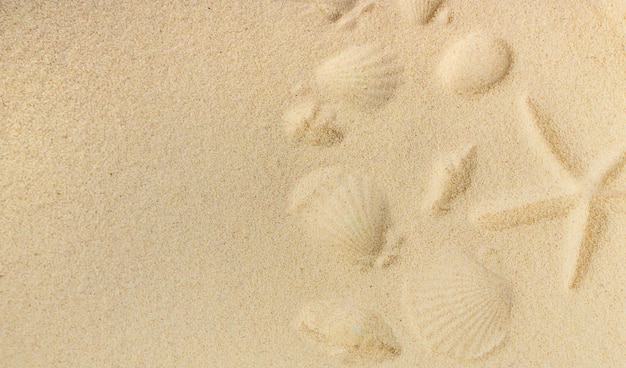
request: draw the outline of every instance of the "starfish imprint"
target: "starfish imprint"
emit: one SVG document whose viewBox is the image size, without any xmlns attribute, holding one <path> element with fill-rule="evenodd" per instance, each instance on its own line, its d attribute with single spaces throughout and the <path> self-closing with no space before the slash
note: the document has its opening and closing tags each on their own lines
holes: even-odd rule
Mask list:
<svg viewBox="0 0 626 368">
<path fill-rule="evenodd" d="M 549 219 L 566 216 L 566 223 L 564 271 L 566 283 L 569 288 L 577 287 L 590 262 L 591 256 L 599 241 L 606 230 L 607 214 L 609 208 L 626 213 L 626 191 L 612 188 L 612 184 L 616 181 L 626 164 L 626 151 L 622 151 L 598 162 L 586 175 L 582 174 L 576 165 L 568 162 L 567 156 L 555 141 L 553 136 L 539 120 L 532 102 L 525 97 L 522 101 L 524 112 L 532 123 L 529 132 L 546 160 L 548 165 L 561 172 L 569 183 L 570 190 L 563 194 L 549 197 L 525 199 L 496 209 L 479 211 L 474 218 L 480 227 L 492 230 L 499 230 Z"/>
</svg>

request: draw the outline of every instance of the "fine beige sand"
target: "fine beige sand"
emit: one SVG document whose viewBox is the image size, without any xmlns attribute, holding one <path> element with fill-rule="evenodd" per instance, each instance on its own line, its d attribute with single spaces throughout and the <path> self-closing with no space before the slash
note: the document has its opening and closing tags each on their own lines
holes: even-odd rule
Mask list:
<svg viewBox="0 0 626 368">
<path fill-rule="evenodd" d="M 626 367 L 626 1 L 392 0 L 76 1 L 8 1 L 0 4 L 0 367 Z"/>
</svg>

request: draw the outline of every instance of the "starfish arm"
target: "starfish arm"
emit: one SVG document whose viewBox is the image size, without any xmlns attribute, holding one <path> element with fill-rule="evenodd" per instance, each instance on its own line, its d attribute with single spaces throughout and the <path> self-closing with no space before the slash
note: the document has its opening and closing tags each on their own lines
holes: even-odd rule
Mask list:
<svg viewBox="0 0 626 368">
<path fill-rule="evenodd" d="M 626 214 L 626 190 L 617 190 L 606 193 L 605 201 L 608 209 L 619 213 Z"/>
<path fill-rule="evenodd" d="M 576 206 L 567 218 L 567 232 L 565 236 L 564 248 L 564 269 L 565 281 L 568 288 L 576 288 L 587 270 L 591 259 L 591 256 L 605 230 L 606 218 L 604 212 L 595 204 L 588 200 L 584 200 Z"/>
<path fill-rule="evenodd" d="M 532 224 L 544 220 L 552 219 L 566 215 L 575 205 L 580 196 L 577 194 L 567 194 L 549 198 L 524 202 L 519 201 L 505 204 L 499 206 L 495 209 L 487 208 L 479 208 L 472 216 L 474 221 L 479 227 L 489 230 L 502 230 L 522 225 Z"/>
<path fill-rule="evenodd" d="M 607 159 L 601 160 L 590 174 L 593 181 L 603 188 L 610 186 L 617 178 L 626 164 L 626 150 L 625 150 L 613 155 Z"/>
<path fill-rule="evenodd" d="M 550 127 L 549 122 L 539 116 L 536 105 L 529 97 L 525 95 L 520 99 L 519 104 L 523 119 L 525 120 L 525 129 L 527 135 L 549 167 L 554 171 L 566 177 L 572 183 L 577 182 L 576 176 L 580 175 L 580 169 L 568 155 L 562 146 L 554 130 Z"/>
</svg>

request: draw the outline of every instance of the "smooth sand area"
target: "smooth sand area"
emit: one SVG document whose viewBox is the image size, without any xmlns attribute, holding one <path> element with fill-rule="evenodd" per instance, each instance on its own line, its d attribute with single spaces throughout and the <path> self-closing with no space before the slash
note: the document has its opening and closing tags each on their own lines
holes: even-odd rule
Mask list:
<svg viewBox="0 0 626 368">
<path fill-rule="evenodd" d="M 0 367 L 617 367 L 626 366 L 626 1 L 398 0 L 27 1 L 0 2 Z"/>
</svg>

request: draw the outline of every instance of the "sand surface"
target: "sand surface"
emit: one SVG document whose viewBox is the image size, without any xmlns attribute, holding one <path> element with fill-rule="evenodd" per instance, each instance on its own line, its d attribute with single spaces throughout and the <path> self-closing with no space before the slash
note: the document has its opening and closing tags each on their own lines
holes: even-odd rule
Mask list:
<svg viewBox="0 0 626 368">
<path fill-rule="evenodd" d="M 0 367 L 626 367 L 626 7 L 626 1 L 459 1 L 358 1 L 330 12 L 333 1 L 220 0 L 207 2 L 93 1 L 73 2 L 1 1 L 0 11 Z"/>
</svg>

